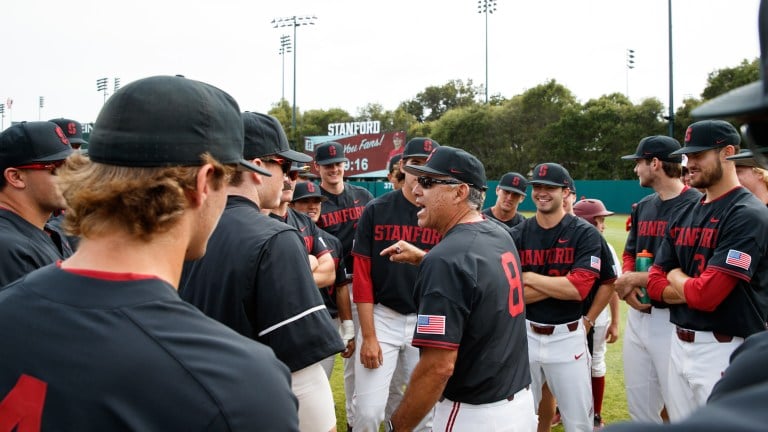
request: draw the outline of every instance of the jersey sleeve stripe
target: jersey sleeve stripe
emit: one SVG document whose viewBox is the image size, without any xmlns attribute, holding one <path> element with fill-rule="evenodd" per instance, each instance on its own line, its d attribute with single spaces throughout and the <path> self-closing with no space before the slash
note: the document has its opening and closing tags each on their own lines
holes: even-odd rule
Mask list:
<svg viewBox="0 0 768 432">
<path fill-rule="evenodd" d="M 459 350 L 459 344 L 453 343 L 430 340 L 422 339 L 413 339 L 412 344 L 413 346 L 417 346 L 435 348 L 450 350 Z"/>
<path fill-rule="evenodd" d="M 276 324 L 265 329 L 258 333 L 258 337 L 261 337 L 279 328 L 283 327 L 304 317 L 308 315 L 321 310 L 326 309 L 326 305 L 321 305 L 308 309 L 301 313 L 293 316 Z"/>
</svg>

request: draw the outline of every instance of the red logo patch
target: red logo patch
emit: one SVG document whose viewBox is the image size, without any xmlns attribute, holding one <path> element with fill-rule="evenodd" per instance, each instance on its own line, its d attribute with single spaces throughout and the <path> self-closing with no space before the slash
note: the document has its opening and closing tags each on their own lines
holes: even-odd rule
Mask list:
<svg viewBox="0 0 768 432">
<path fill-rule="evenodd" d="M 433 151 L 432 150 L 432 141 L 430 140 L 425 140 L 424 143 L 424 151 L 429 152 Z"/>
<path fill-rule="evenodd" d="M 314 183 L 310 182 L 307 183 L 307 188 L 308 192 L 313 193 L 315 192 L 315 188 Z"/>
<path fill-rule="evenodd" d="M 329 154 L 331 157 L 335 157 L 337 153 L 336 148 L 334 145 L 330 145 L 329 148 Z"/>
<path fill-rule="evenodd" d="M 690 142 L 692 129 L 690 126 L 686 131 L 685 136 L 684 142 L 686 143 Z"/>
<path fill-rule="evenodd" d="M 68 134 L 70 136 L 75 135 L 77 132 L 77 128 L 74 122 L 70 122 L 67 124 Z"/>
<path fill-rule="evenodd" d="M 62 129 L 58 126 L 55 127 L 55 132 L 56 134 L 59 138 L 62 143 L 66 146 L 70 145 L 68 138 L 67 138 Z"/>
<path fill-rule="evenodd" d="M 539 177 L 545 177 L 547 173 L 548 167 L 547 165 L 541 165 L 538 173 Z"/>
<path fill-rule="evenodd" d="M 518 186 L 520 182 L 519 183 L 519 179 L 518 177 L 514 177 L 512 180 L 512 185 L 514 186 Z"/>
</svg>

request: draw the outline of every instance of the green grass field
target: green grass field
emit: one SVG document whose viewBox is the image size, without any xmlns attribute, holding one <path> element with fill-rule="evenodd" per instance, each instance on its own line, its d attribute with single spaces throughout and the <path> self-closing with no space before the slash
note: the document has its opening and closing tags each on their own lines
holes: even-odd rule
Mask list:
<svg viewBox="0 0 768 432">
<path fill-rule="evenodd" d="M 616 343 L 608 345 L 608 351 L 606 357 L 607 366 L 606 385 L 602 414 L 603 419 L 606 424 L 629 420 L 624 387 L 623 366 L 621 355 L 622 351 L 623 335 L 626 319 L 627 305 L 621 301 L 621 317 L 619 325 L 621 336 Z M 346 431 L 346 416 L 344 408 L 343 370 L 341 359 L 338 357 L 331 380 L 331 384 L 336 404 L 337 428 L 339 432 Z M 604 234 L 609 243 L 614 247 L 620 259 L 623 251 L 627 233 L 625 229 L 627 214 L 621 215 L 617 214 L 606 218 L 606 229 Z M 551 429 L 556 432 L 562 432 L 564 428 L 560 425 Z M 531 213 L 526 213 L 525 217 L 530 217 Z"/>
</svg>

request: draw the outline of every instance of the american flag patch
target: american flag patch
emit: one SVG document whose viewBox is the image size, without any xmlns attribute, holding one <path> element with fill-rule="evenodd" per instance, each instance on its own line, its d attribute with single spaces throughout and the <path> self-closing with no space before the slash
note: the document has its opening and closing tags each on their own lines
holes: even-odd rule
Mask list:
<svg viewBox="0 0 768 432">
<path fill-rule="evenodd" d="M 591 259 L 590 266 L 595 269 L 600 270 L 601 268 L 601 260 L 599 257 L 591 256 Z"/>
<path fill-rule="evenodd" d="M 737 250 L 729 249 L 725 263 L 741 268 L 745 270 L 748 270 L 751 263 L 751 256 L 748 254 Z"/>
<path fill-rule="evenodd" d="M 445 335 L 445 316 L 427 315 L 418 315 L 417 320 L 417 325 L 416 332 L 423 334 L 436 334 Z"/>
</svg>

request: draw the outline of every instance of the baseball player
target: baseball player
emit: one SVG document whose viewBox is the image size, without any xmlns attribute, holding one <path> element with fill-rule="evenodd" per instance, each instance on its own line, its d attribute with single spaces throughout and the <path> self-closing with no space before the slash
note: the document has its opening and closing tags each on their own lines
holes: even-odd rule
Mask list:
<svg viewBox="0 0 768 432">
<path fill-rule="evenodd" d="M 389 160 L 388 165 L 388 170 L 387 179 L 392 185 L 393 190 L 398 190 L 402 187 L 404 179 L 404 174 L 400 168 L 400 162 L 402 158 L 402 153 L 398 153 Z"/>
<path fill-rule="evenodd" d="M 319 173 L 321 194 L 328 199 L 322 203 L 321 215 L 317 225 L 341 241 L 343 248 L 342 260 L 347 271 L 348 281 L 351 281 L 353 270 L 353 259 L 351 253 L 357 222 L 367 203 L 374 198 L 368 190 L 354 185 L 347 184 L 343 181 L 346 164 L 348 160 L 344 154 L 344 146 L 336 142 L 326 142 L 316 148 L 315 157 L 315 166 Z M 347 421 L 351 426 L 354 421 L 354 361 L 350 359 L 344 359 L 344 371 Z M 359 328 L 357 320 L 357 309 L 352 307 L 354 327 Z"/>
<path fill-rule="evenodd" d="M 602 245 L 600 233 L 584 220 L 565 212 L 563 204 L 570 194 L 570 177 L 566 169 L 555 163 L 542 163 L 534 168 L 531 183 L 533 187 L 532 197 L 537 207 L 536 216 L 512 228 L 512 235 L 520 254 L 525 290 L 528 341 L 534 399 L 537 407 L 542 398 L 542 389 L 545 382 L 557 400 L 566 432 L 592 430 L 594 422 L 590 372 L 590 358 L 586 341 L 586 330 L 582 317 L 585 299 L 593 288 L 600 283 Z"/>
<path fill-rule="evenodd" d="M 245 133 L 244 157 L 268 170 L 273 176 L 250 175 L 235 175 L 229 182 L 227 204 L 220 222 L 211 236 L 208 255 L 199 260 L 185 265 L 180 295 L 208 315 L 246 336 L 269 345 L 292 372 L 292 387 L 299 401 L 299 425 L 302 431 L 324 432 L 335 428 L 336 421 L 331 388 L 320 361 L 345 349 L 323 302 L 318 289 L 313 280 L 305 247 L 296 229 L 260 213 L 260 207 L 272 208 L 277 206 L 292 161 L 306 162 L 306 156 L 290 149 L 279 121 L 273 117 L 245 111 L 242 116 Z"/>
<path fill-rule="evenodd" d="M 293 198 L 294 188 L 298 179 L 298 170 L 293 168 L 297 163 L 293 163 L 284 182 L 279 206 L 271 209 L 263 209 L 269 216 L 297 229 L 303 241 L 306 248 L 314 280 L 318 287 L 325 287 L 333 285 L 336 275 L 336 264 L 331 254 L 332 250 L 320 234 L 320 230 L 309 216 L 289 208 L 289 204 Z"/>
<path fill-rule="evenodd" d="M 738 178 L 741 185 L 749 190 L 762 202 L 768 205 L 768 171 L 758 165 L 751 150 L 746 149 L 743 149 L 737 154 L 728 158 L 734 161 Z"/>
<path fill-rule="evenodd" d="M 591 308 L 585 311 L 585 319 L 595 323 L 588 334 L 588 342 L 592 359 L 591 369 L 592 375 L 592 390 L 594 410 L 594 428 L 599 429 L 604 426 L 601 414 L 605 384 L 606 365 L 605 356 L 607 349 L 607 343 L 615 343 L 619 336 L 618 324 L 619 320 L 619 300 L 611 284 L 605 289 L 610 297 L 608 302 L 609 308 L 604 307 L 593 312 Z M 605 229 L 605 218 L 615 213 L 608 211 L 602 201 L 595 199 L 583 199 L 576 202 L 572 207 L 575 215 L 584 219 L 597 228 L 602 235 Z M 614 249 L 609 243 L 605 242 L 603 246 L 608 248 L 609 256 L 602 255 L 603 269 L 610 262 L 616 276 L 621 276 L 621 264 Z M 594 314 L 598 315 L 594 318 L 590 318 Z"/>
<path fill-rule="evenodd" d="M 388 157 L 391 161 L 395 156 L 402 154 L 404 150 L 403 145 L 405 138 L 405 131 L 396 131 L 393 135 L 393 148 L 388 155 Z"/>
<path fill-rule="evenodd" d="M 685 146 L 671 154 L 687 154 L 692 186 L 706 190 L 705 197 L 688 211 L 671 220 L 650 272 L 647 289 L 650 298 L 673 304 L 669 318 L 676 327 L 670 356 L 668 413 L 672 421 L 680 420 L 705 403 L 716 381 L 722 376 L 732 352 L 748 336 L 766 329 L 768 293 L 762 283 L 768 275 L 768 208 L 738 183 L 734 163 L 725 158 L 738 152 L 741 137 L 731 124 L 720 120 L 706 120 L 691 124 L 686 131 Z"/>
<path fill-rule="evenodd" d="M 642 187 L 652 188 L 654 193 L 645 197 L 631 209 L 630 227 L 623 254 L 623 272 L 615 284 L 616 293 L 632 307 L 628 312 L 623 349 L 625 383 L 629 415 L 634 420 L 659 423 L 663 421 L 662 409 L 669 399 L 669 386 L 668 377 L 669 355 L 674 327 L 669 320 L 669 305 L 661 301 L 653 301 L 649 304 L 642 304 L 639 299 L 640 289 L 648 284 L 648 271 L 636 271 L 636 255 L 643 251 L 657 255 L 669 221 L 680 214 L 689 212 L 691 207 L 702 198 L 702 194 L 697 190 L 684 185 L 680 179 L 681 157 L 669 154 L 680 149 L 680 144 L 673 138 L 659 135 L 646 137 L 640 141 L 634 154 L 623 156 L 622 159 L 635 161 L 634 171 Z"/>
<path fill-rule="evenodd" d="M 526 178 L 520 174 L 515 172 L 508 172 L 502 176 L 496 189 L 497 200 L 493 206 L 486 209 L 482 212 L 486 217 L 495 219 L 503 223 L 509 227 L 513 227 L 523 221 L 525 217 L 517 211 L 520 204 L 525 199 L 528 183 Z"/>
<path fill-rule="evenodd" d="M 423 251 L 404 241 L 399 241 L 381 252 L 396 261 L 415 263 L 421 259 L 416 285 L 419 312 L 412 343 L 421 349 L 421 355 L 402 402 L 391 418 L 390 430 L 411 430 L 435 405 L 434 430 L 477 431 L 535 431 L 536 423 L 532 394 L 529 388 L 531 380 L 527 359 L 525 310 L 520 262 L 514 245 L 504 228 L 482 216 L 480 210 L 484 200 L 486 185 L 485 171 L 479 159 L 462 150 L 444 146 L 434 149 L 425 165 L 405 165 L 405 172 L 419 176 L 414 192 L 420 210 L 417 215 L 420 228 L 433 228 L 444 238 L 425 255 Z"/>
<path fill-rule="evenodd" d="M 389 386 L 396 368 L 401 365 L 405 377 L 409 377 L 419 358 L 419 350 L 411 345 L 416 322 L 416 307 L 413 290 L 418 271 L 415 267 L 392 262 L 380 252 L 399 240 L 405 240 L 423 250 L 429 250 L 440 241 L 441 235 L 432 228 L 419 228 L 417 216 L 418 208 L 413 191 L 418 177 L 407 171 L 407 167 L 423 165 L 432 150 L 439 147 L 438 143 L 428 138 L 414 138 L 407 143 L 402 154 L 402 167 L 406 168 L 404 186 L 399 190 L 388 193 L 370 202 L 366 207 L 359 221 L 352 252 L 356 269 L 353 278 L 353 297 L 357 308 L 360 325 L 360 332 L 357 343 L 360 361 L 355 363 L 355 414 L 354 431 L 376 432 L 384 419 Z M 431 416 L 427 415 L 420 427 L 428 429 Z"/>
<path fill-rule="evenodd" d="M 355 328 L 352 320 L 351 301 L 347 280 L 346 271 L 340 258 L 342 254 L 341 242 L 335 237 L 318 228 L 320 236 L 329 247 L 336 271 L 333 283 L 325 287 L 321 287 L 320 292 L 327 310 L 339 327 L 342 340 L 346 342 L 346 350 L 341 353 L 342 358 L 349 358 L 355 351 Z M 315 224 L 320 216 L 321 203 L 327 199 L 320 194 L 318 186 L 311 182 L 300 182 L 295 184 L 290 206 L 294 211 L 308 216 Z M 335 361 L 335 354 L 322 361 L 322 365 L 328 378 L 330 379 Z"/>
<path fill-rule="evenodd" d="M 101 110 L 91 141 L 90 159 L 74 153 L 57 172 L 61 189 L 72 211 L 67 213 L 66 225 L 83 239 L 74 256 L 31 273 L 0 291 L 0 335 L 5 346 L 0 357 L 0 429 L 24 431 L 84 430 L 115 431 L 158 430 L 199 431 L 298 430 L 297 403 L 290 389 L 290 373 L 268 347 L 242 337 L 179 299 L 176 291 L 183 260 L 200 257 L 224 207 L 226 196 L 225 179 L 237 169 L 258 170 L 256 166 L 242 159 L 243 136 L 239 108 L 229 95 L 210 85 L 180 77 L 161 76 L 137 80 L 114 93 Z M 56 126 L 49 123 L 37 131 L 46 133 Z"/>
<path fill-rule="evenodd" d="M 46 223 L 53 213 L 67 205 L 56 184 L 56 172 L 72 152 L 68 139 L 57 125 L 49 122 L 23 122 L 12 126 L 0 133 L 0 208 L 0 286 L 4 286 L 33 270 L 69 256 L 72 252 L 66 248 L 66 239 L 58 230 L 46 229 Z"/>
</svg>

